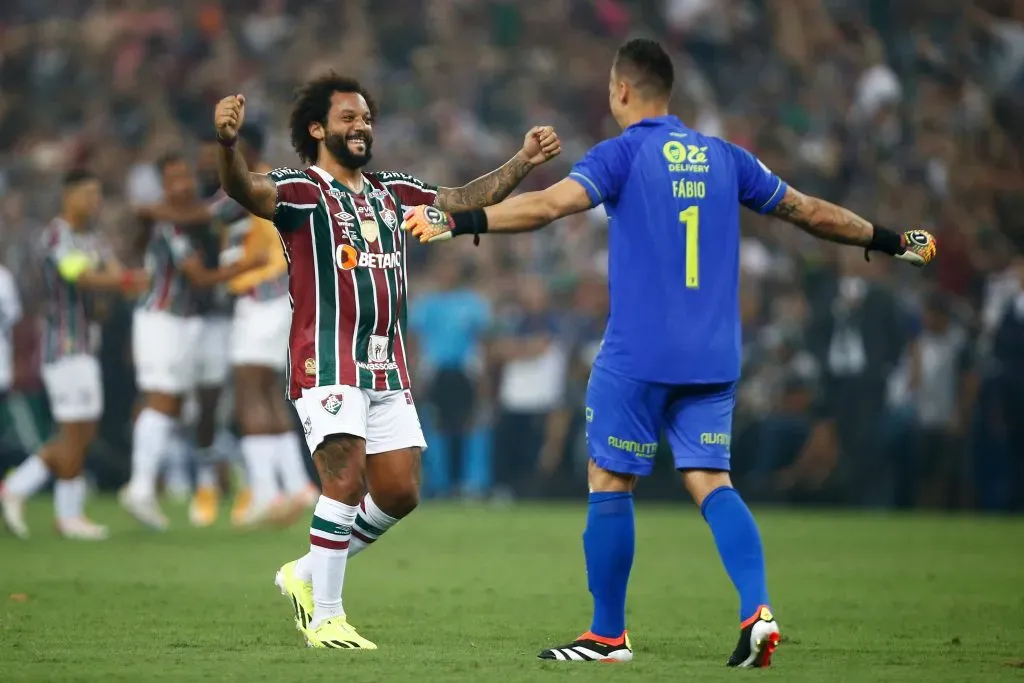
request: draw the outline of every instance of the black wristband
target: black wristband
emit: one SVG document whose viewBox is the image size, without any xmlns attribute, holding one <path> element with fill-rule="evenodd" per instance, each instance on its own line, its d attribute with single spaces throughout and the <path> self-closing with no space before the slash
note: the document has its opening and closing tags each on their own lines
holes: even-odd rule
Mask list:
<svg viewBox="0 0 1024 683">
<path fill-rule="evenodd" d="M 871 241 L 865 250 L 865 259 L 869 260 L 869 251 L 879 251 L 891 255 L 901 254 L 904 250 L 901 234 L 888 229 L 879 225 L 873 225 L 873 233 Z"/>
<path fill-rule="evenodd" d="M 453 236 L 468 234 L 474 235 L 474 245 L 479 245 L 479 235 L 488 232 L 488 222 L 486 214 L 483 208 L 471 209 L 473 210 L 455 212 L 450 214 L 453 222 L 453 226 L 451 232 Z"/>
<path fill-rule="evenodd" d="M 237 136 L 233 138 L 229 139 L 222 138 L 218 135 L 216 137 L 217 143 L 226 148 L 233 148 L 237 142 Z"/>
</svg>

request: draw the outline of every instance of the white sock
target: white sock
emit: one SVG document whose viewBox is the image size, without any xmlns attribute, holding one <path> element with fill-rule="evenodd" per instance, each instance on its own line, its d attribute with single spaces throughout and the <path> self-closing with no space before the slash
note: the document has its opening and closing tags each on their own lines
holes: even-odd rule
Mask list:
<svg viewBox="0 0 1024 683">
<path fill-rule="evenodd" d="M 376 504 L 368 492 L 362 499 L 352 530 L 352 536 L 349 548 L 349 557 L 352 557 L 371 545 L 390 528 L 400 520 L 383 512 Z"/>
<path fill-rule="evenodd" d="M 277 437 L 272 435 L 259 435 L 257 436 L 244 436 L 241 440 L 241 447 L 246 466 L 248 482 L 252 493 L 252 504 L 254 508 L 270 503 L 277 496 L 277 486 L 275 475 L 274 461 L 276 456 L 274 451 L 277 447 Z"/>
<path fill-rule="evenodd" d="M 31 455 L 20 464 L 4 481 L 4 488 L 7 493 L 15 497 L 24 499 L 30 497 L 39 491 L 48 481 L 50 474 L 46 465 L 39 455 Z"/>
<path fill-rule="evenodd" d="M 353 523 L 348 552 L 349 559 L 370 545 L 400 520 L 386 514 L 376 504 L 368 492 L 361 502 Z M 307 582 L 311 580 L 313 567 L 313 557 L 311 552 L 296 561 L 295 575 L 302 580 Z"/>
<path fill-rule="evenodd" d="M 58 479 L 54 486 L 54 508 L 56 518 L 60 521 L 79 519 L 84 516 L 84 506 L 86 495 L 86 482 L 84 476 L 80 475 L 71 479 Z"/>
<path fill-rule="evenodd" d="M 165 483 L 169 490 L 179 493 L 187 493 L 191 488 L 188 467 L 188 460 L 189 444 L 185 432 L 179 425 L 172 430 L 164 458 L 166 464 Z"/>
<path fill-rule="evenodd" d="M 218 487 L 217 465 L 219 460 L 213 447 L 199 448 L 195 450 L 197 487 L 214 488 Z"/>
<path fill-rule="evenodd" d="M 176 424 L 175 419 L 150 408 L 145 408 L 138 417 L 135 423 L 133 432 L 132 473 L 128 489 L 131 496 L 141 499 L 154 498 L 156 491 L 156 481 L 160 466 Z"/>
<path fill-rule="evenodd" d="M 351 530 L 358 508 L 333 500 L 321 495 L 315 508 L 310 531 L 310 549 L 314 605 L 314 612 L 311 624 L 314 628 L 327 618 L 344 615 L 342 594 Z"/>
<path fill-rule="evenodd" d="M 289 431 L 275 436 L 278 441 L 274 460 L 278 475 L 283 485 L 284 492 L 288 495 L 295 495 L 305 490 L 311 483 L 304 462 L 303 450 L 297 434 Z"/>
</svg>

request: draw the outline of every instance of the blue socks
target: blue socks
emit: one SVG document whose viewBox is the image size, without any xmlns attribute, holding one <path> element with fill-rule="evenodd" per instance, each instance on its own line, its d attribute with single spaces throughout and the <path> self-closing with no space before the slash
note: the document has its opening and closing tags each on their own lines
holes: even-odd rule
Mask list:
<svg viewBox="0 0 1024 683">
<path fill-rule="evenodd" d="M 590 493 L 587 523 L 583 538 L 588 578 L 588 586 L 594 600 L 594 615 L 590 631 L 596 635 L 609 638 L 618 638 L 625 629 L 625 607 L 627 586 L 635 549 L 635 532 L 633 494 L 626 492 Z"/>
<path fill-rule="evenodd" d="M 753 516 L 737 491 L 730 487 L 723 486 L 712 491 L 705 499 L 701 507 L 701 513 L 710 527 L 723 564 L 740 597 L 740 618 L 741 622 L 753 616 L 761 605 L 769 605 L 765 564 L 762 545 L 759 532 Z"/>
</svg>

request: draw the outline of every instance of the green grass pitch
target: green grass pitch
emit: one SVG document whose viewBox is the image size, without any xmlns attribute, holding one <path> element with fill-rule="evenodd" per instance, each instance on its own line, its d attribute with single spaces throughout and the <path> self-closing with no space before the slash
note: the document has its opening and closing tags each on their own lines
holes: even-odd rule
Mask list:
<svg viewBox="0 0 1024 683">
<path fill-rule="evenodd" d="M 35 537 L 26 544 L 0 534 L 0 681 L 289 681 L 330 679 L 347 683 L 390 681 L 544 682 L 575 681 L 733 681 L 750 675 L 786 682 L 1024 681 L 1024 520 L 867 515 L 761 510 L 758 515 L 766 546 L 774 606 L 785 636 L 772 669 L 765 672 L 736 672 L 723 667 L 736 638 L 736 602 L 705 525 L 692 507 L 638 505 L 638 550 L 630 588 L 629 622 L 637 659 L 628 665 L 541 663 L 533 657 L 543 647 L 567 641 L 590 624 L 580 538 L 585 506 L 526 506 L 502 509 L 429 503 L 348 566 L 345 602 L 352 621 L 382 648 L 378 652 L 308 651 L 292 625 L 291 610 L 271 582 L 277 566 L 305 551 L 306 537 L 302 524 L 286 531 L 237 532 L 225 526 L 199 531 L 186 526 L 182 509 L 174 510 L 176 526 L 164 536 L 138 530 L 109 499 L 93 503 L 94 517 L 113 526 L 114 538 L 99 544 L 61 542 L 50 532 L 49 499 L 30 508 Z"/>
</svg>

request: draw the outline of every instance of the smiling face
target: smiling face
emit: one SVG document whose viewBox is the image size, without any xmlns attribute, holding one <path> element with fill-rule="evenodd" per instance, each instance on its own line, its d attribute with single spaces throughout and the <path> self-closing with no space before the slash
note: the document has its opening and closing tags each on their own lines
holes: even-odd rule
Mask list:
<svg viewBox="0 0 1024 683">
<path fill-rule="evenodd" d="M 372 118 L 369 106 L 363 96 L 354 92 L 334 92 L 332 98 L 325 125 L 318 123 L 310 124 L 309 132 L 315 138 L 322 141 L 330 154 L 345 168 L 356 170 L 366 166 L 372 158 Z"/>
</svg>

